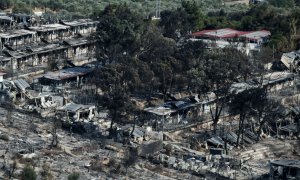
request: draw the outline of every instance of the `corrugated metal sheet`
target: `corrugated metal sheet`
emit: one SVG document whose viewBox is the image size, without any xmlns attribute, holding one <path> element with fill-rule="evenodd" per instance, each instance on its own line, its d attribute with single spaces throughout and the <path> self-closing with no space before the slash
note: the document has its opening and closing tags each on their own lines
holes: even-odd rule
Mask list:
<svg viewBox="0 0 300 180">
<path fill-rule="evenodd" d="M 17 79 L 12 81 L 14 82 L 14 83 L 20 90 L 25 91 L 27 87 L 28 89 L 30 86 L 25 80 L 21 79 Z"/>
<path fill-rule="evenodd" d="M 282 159 L 278 160 L 275 160 L 270 162 L 271 165 L 277 165 L 291 167 L 300 168 L 300 162 L 299 160 L 291 159 Z"/>
<path fill-rule="evenodd" d="M 71 103 L 67 104 L 64 106 L 58 109 L 61 110 L 72 112 L 75 112 L 82 109 L 87 109 L 91 107 L 94 107 L 94 105 L 84 105 L 80 104 Z"/>
<path fill-rule="evenodd" d="M 72 68 L 64 69 L 58 71 L 52 72 L 48 72 L 42 76 L 47 79 L 57 80 L 61 80 L 73 78 L 78 76 L 82 76 L 87 74 L 91 72 L 93 69 L 91 68 L 76 67 Z"/>
</svg>

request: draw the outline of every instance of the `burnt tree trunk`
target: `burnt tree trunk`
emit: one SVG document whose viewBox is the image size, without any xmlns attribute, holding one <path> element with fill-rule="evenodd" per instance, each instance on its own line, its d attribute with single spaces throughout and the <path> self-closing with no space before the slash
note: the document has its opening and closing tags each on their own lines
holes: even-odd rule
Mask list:
<svg viewBox="0 0 300 180">
<path fill-rule="evenodd" d="M 246 114 L 242 113 L 240 115 L 239 121 L 239 125 L 238 134 L 236 146 L 237 148 L 239 146 L 241 134 L 243 133 L 244 123 L 245 115 Z"/>
<path fill-rule="evenodd" d="M 210 105 L 210 112 L 213 123 L 213 128 L 214 134 L 216 134 L 217 126 L 217 125 L 219 121 L 220 117 L 223 107 L 223 103 L 219 104 L 218 101 L 219 97 L 218 99 L 217 97 L 216 108 L 215 107 L 214 111 Z"/>
<path fill-rule="evenodd" d="M 132 137 L 135 129 L 136 123 L 136 117 L 134 117 L 134 123 L 133 128 L 130 134 L 130 137 Z"/>
</svg>

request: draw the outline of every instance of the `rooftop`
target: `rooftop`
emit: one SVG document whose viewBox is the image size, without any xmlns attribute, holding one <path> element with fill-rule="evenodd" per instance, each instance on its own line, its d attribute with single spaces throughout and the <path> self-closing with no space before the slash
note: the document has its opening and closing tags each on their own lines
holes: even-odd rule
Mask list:
<svg viewBox="0 0 300 180">
<path fill-rule="evenodd" d="M 55 23 L 57 24 L 47 24 L 45 25 L 28 27 L 28 29 L 35 31 L 41 32 L 45 32 L 59 30 L 65 30 L 70 28 L 71 27 L 67 26 L 61 24 Z"/>
<path fill-rule="evenodd" d="M 5 53 L 10 57 L 16 58 L 16 59 L 28 56 L 29 54 L 25 52 L 21 51 L 11 51 L 5 50 L 4 53 Z"/>
<path fill-rule="evenodd" d="M 72 68 L 64 69 L 57 71 L 51 72 L 47 72 L 47 73 L 41 76 L 42 77 L 48 79 L 60 81 L 58 80 L 64 80 L 73 78 L 78 76 L 82 76 L 87 74 L 91 72 L 93 69 L 91 68 L 76 67 Z"/>
<path fill-rule="evenodd" d="M 258 31 L 248 32 L 240 36 L 240 37 L 244 37 L 248 39 L 255 40 L 257 40 L 261 38 L 267 37 L 271 35 L 270 31 L 265 30 L 262 30 Z"/>
<path fill-rule="evenodd" d="M 198 105 L 208 103 L 208 101 L 205 101 L 199 102 L 199 99 L 194 97 L 190 97 L 188 98 L 174 101 L 170 101 L 163 104 L 159 106 L 155 107 L 149 107 L 144 109 L 144 111 L 160 116 L 170 115 L 175 112 L 193 107 Z"/>
<path fill-rule="evenodd" d="M 17 17 L 31 17 L 31 15 L 23 13 L 12 13 L 14 14 L 10 14 L 10 16 Z"/>
<path fill-rule="evenodd" d="M 75 39 L 65 40 L 64 43 L 70 46 L 75 46 L 82 45 L 90 43 L 91 43 L 95 42 L 91 40 L 87 40 L 86 38 L 81 38 L 79 39 Z"/>
<path fill-rule="evenodd" d="M 29 56 L 36 54 L 39 54 L 51 52 L 55 50 L 58 50 L 67 48 L 67 46 L 58 44 L 33 44 L 35 45 L 28 46 L 24 46 L 18 49 L 8 50 L 9 49 L 4 50 L 4 54 L 5 52 L 9 57 L 13 57 L 17 59 Z M 1 56 L 0 58 L 1 60 Z"/>
<path fill-rule="evenodd" d="M 73 27 L 81 26 L 85 26 L 98 23 L 98 21 L 94 21 L 90 19 L 77 19 L 79 20 L 71 21 L 64 21 L 60 22 L 64 25 L 65 25 Z"/>
<path fill-rule="evenodd" d="M 13 80 L 14 84 L 20 89 L 23 91 L 25 91 L 27 87 L 28 89 L 30 86 L 25 80 L 21 79 L 15 79 L 17 80 Z"/>
<path fill-rule="evenodd" d="M 298 57 L 300 60 L 300 50 L 296 51 L 294 51 L 286 53 L 282 53 L 284 54 L 281 56 L 285 57 L 284 56 L 289 58 L 293 61 L 294 60 Z"/>
<path fill-rule="evenodd" d="M 249 82 L 250 83 L 246 82 L 242 82 L 240 83 L 236 83 L 232 84 L 229 91 L 230 91 L 230 93 L 234 94 L 238 94 L 246 90 L 253 89 L 258 87 L 258 85 L 253 84 Z"/>
<path fill-rule="evenodd" d="M 299 160 L 289 159 L 281 159 L 279 160 L 275 160 L 270 162 L 271 164 L 276 165 L 284 166 L 293 167 L 300 168 L 300 162 Z"/>
<path fill-rule="evenodd" d="M 67 47 L 59 44 L 47 44 L 45 45 L 38 45 L 30 47 L 27 48 L 27 50 L 31 51 L 29 52 L 38 53 L 42 53 L 49 52 L 54 50 L 63 49 Z"/>
<path fill-rule="evenodd" d="M 19 37 L 27 35 L 33 35 L 37 33 L 32 31 L 22 29 L 21 30 L 17 30 L 11 31 L 4 33 L 0 33 L 0 38 L 10 38 Z"/>
<path fill-rule="evenodd" d="M 12 59 L 10 57 L 4 56 L 0 56 L 0 62 L 6 61 L 10 61 Z"/>
<path fill-rule="evenodd" d="M 263 76 L 263 85 L 270 85 L 275 83 L 279 83 L 288 80 L 293 79 L 295 75 L 293 73 L 285 72 L 271 72 L 273 73 L 269 73 Z M 255 80 L 250 80 L 246 82 L 235 83 L 231 85 L 230 90 L 229 88 L 230 93 L 234 94 L 238 94 L 246 90 L 254 89 L 259 87 L 260 85 L 259 80 L 260 82 L 260 77 L 256 77 L 258 78 Z"/>
<path fill-rule="evenodd" d="M 145 108 L 144 111 L 148 112 L 161 116 L 169 115 L 177 111 L 175 110 L 170 108 L 166 108 L 166 107 L 161 106 L 159 107 L 153 107 Z"/>
<path fill-rule="evenodd" d="M 198 32 L 192 33 L 192 36 L 199 37 L 204 37 L 223 38 L 230 38 L 243 37 L 247 39 L 253 40 L 257 40 L 261 38 L 267 37 L 271 35 L 270 31 L 265 30 L 255 31 L 240 31 L 228 28 L 223 28 L 225 29 L 209 30 L 203 30 Z"/>
<path fill-rule="evenodd" d="M 288 72 L 272 72 L 274 73 L 269 73 L 265 75 L 264 75 L 263 79 L 263 83 L 264 85 L 269 84 L 276 83 L 280 81 L 284 81 L 288 79 L 292 79 L 296 76 L 292 73 Z"/>
<path fill-rule="evenodd" d="M 4 20 L 13 21 L 13 18 L 12 18 L 8 16 L 3 15 L 2 17 L 0 14 L 0 20 Z"/>
<path fill-rule="evenodd" d="M 72 103 L 68 103 L 70 104 L 67 104 L 64 106 L 58 109 L 61 110 L 62 110 L 70 112 L 75 112 L 81 110 L 88 109 L 92 107 L 93 108 L 96 106 L 92 105 L 85 105 Z"/>
</svg>

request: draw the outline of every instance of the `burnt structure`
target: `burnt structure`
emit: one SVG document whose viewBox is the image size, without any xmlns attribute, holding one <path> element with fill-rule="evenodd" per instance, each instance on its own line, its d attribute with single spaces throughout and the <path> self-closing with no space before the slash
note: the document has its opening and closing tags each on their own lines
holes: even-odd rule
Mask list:
<svg viewBox="0 0 300 180">
<path fill-rule="evenodd" d="M 279 160 L 275 160 L 270 162 L 270 179 L 299 179 L 300 177 L 300 162 L 299 160 L 287 159 L 281 159 Z"/>
<path fill-rule="evenodd" d="M 87 19 L 82 19 L 70 22 L 64 21 L 60 21 L 59 23 L 36 26 L 25 27 L 21 29 L 12 30 L 0 32 L 0 58 L 1 62 L 0 65 L 2 70 L 13 73 L 16 72 L 20 73 L 21 72 L 28 73 L 33 71 L 37 71 L 41 69 L 45 69 L 49 63 L 54 62 L 54 64 L 58 64 L 69 62 L 74 65 L 82 65 L 90 62 L 94 60 L 95 45 L 95 41 L 88 39 L 88 36 L 95 32 L 98 22 Z"/>
</svg>

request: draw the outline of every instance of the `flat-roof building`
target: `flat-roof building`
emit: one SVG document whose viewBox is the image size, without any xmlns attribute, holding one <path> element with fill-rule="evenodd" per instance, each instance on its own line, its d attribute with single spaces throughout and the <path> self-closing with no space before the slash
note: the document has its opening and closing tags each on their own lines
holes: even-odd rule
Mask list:
<svg viewBox="0 0 300 180">
<path fill-rule="evenodd" d="M 61 21 L 60 23 L 67 26 L 70 26 L 70 31 L 74 37 L 76 35 L 81 35 L 83 36 L 88 35 L 94 32 L 96 32 L 97 24 L 99 23 L 98 21 L 94 21 L 90 19 L 77 19 L 79 20 L 71 21 Z"/>
<path fill-rule="evenodd" d="M 192 33 L 191 36 L 191 40 L 200 40 L 206 43 L 211 47 L 217 47 L 222 48 L 231 46 L 237 48 L 238 50 L 245 51 L 248 55 L 250 51 L 259 51 L 263 43 L 267 42 L 271 34 L 270 31 L 265 30 L 251 31 L 240 31 L 228 28 L 223 28 L 225 29 L 208 30 L 204 30 Z"/>
<path fill-rule="evenodd" d="M 205 30 L 193 33 L 190 35 L 196 38 L 202 38 L 221 39 L 230 39 L 234 40 L 235 39 L 239 41 L 243 39 L 244 39 L 248 41 L 253 41 L 259 43 L 259 42 L 263 42 L 271 35 L 270 31 L 265 30 L 253 31 L 240 31 L 228 28 L 223 28 L 225 29 L 209 30 Z"/>
<path fill-rule="evenodd" d="M 74 67 L 72 68 L 63 69 L 56 71 L 50 71 L 40 76 L 39 79 L 40 83 L 45 85 L 52 84 L 61 85 L 66 83 L 67 82 L 72 82 L 70 81 L 77 82 L 77 86 L 78 86 L 83 76 L 84 76 L 90 73 L 95 69 L 91 68 L 79 67 Z"/>
<path fill-rule="evenodd" d="M 69 29 L 71 27 L 60 24 L 56 23 L 58 24 L 47 24 L 45 25 L 28 27 L 29 30 L 38 32 L 37 33 L 37 37 L 36 42 L 42 42 L 40 41 L 50 42 L 62 40 L 70 38 Z"/>
<path fill-rule="evenodd" d="M 22 29 L 18 30 L 15 30 L 9 31 L 2 33 L 0 33 L 0 49 L 4 49 L 4 46 L 8 46 L 12 48 L 16 48 L 19 46 L 29 44 L 35 42 L 35 40 L 36 32 Z"/>
<path fill-rule="evenodd" d="M 60 23 L 48 24 L 37 26 L 26 26 L 26 23 L 23 29 L 5 31 L 0 34 L 0 59 L 2 68 L 11 72 L 26 73 L 34 69 L 41 69 L 42 67 L 46 67 L 49 60 L 56 60 L 60 65 L 65 62 L 71 62 L 73 65 L 80 66 L 95 60 L 95 40 L 88 39 L 87 36 L 96 31 L 96 29 L 98 22 L 90 19 L 81 19 L 73 21 L 61 21 Z M 18 17 L 23 17 L 23 14 L 14 14 L 13 18 Z M 0 15 L 5 19 L 9 17 Z M 1 24 L 1 17 L 0 22 Z"/>
</svg>

